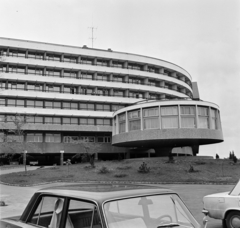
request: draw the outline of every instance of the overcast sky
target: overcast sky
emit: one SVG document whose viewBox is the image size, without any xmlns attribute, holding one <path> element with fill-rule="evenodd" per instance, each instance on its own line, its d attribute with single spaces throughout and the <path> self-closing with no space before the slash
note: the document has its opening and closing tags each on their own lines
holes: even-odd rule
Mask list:
<svg viewBox="0 0 240 228">
<path fill-rule="evenodd" d="M 91 37 L 92 36 L 90 27 L 94 27 L 94 47 L 138 54 L 159 58 L 176 64 L 182 67 L 190 73 L 194 81 L 198 82 L 201 99 L 215 103 L 220 106 L 222 124 L 224 136 L 224 142 L 219 144 L 201 146 L 199 155 L 214 155 L 218 153 L 221 157 L 227 157 L 232 149 L 240 159 L 240 38 L 240 0 L 234 0 L 0 0 L 0 13 L 1 17 L 0 24 L 0 36 L 4 37 L 79 46 L 92 46 Z"/>
</svg>

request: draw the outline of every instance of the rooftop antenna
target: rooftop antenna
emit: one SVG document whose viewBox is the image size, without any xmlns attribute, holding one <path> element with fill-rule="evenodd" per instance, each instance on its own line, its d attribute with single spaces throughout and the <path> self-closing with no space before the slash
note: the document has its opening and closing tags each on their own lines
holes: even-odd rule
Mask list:
<svg viewBox="0 0 240 228">
<path fill-rule="evenodd" d="M 93 44 L 95 39 L 96 39 L 94 36 L 94 29 L 98 29 L 97 28 L 92 26 L 93 27 L 89 27 L 87 28 L 91 29 L 92 34 L 91 38 L 88 38 L 92 40 L 92 47 L 93 49 Z"/>
</svg>

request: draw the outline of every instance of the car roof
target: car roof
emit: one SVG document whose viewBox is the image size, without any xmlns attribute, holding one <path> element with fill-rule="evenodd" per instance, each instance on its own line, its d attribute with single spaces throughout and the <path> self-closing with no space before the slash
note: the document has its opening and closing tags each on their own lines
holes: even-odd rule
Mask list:
<svg viewBox="0 0 240 228">
<path fill-rule="evenodd" d="M 162 188 L 155 186 L 146 185 L 120 184 L 74 184 L 72 185 L 65 185 L 47 188 L 39 190 L 38 193 L 54 194 L 54 195 L 71 197 L 76 198 L 95 201 L 99 203 L 109 200 L 123 198 L 131 197 L 135 197 L 141 195 L 148 195 L 165 194 L 176 193 L 169 189 Z"/>
</svg>

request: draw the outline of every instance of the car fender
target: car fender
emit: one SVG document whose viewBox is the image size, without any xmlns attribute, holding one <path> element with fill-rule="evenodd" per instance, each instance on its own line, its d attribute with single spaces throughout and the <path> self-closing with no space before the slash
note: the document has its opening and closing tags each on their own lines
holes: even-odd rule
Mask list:
<svg viewBox="0 0 240 228">
<path fill-rule="evenodd" d="M 227 219 L 226 218 L 228 214 L 229 213 L 233 211 L 237 211 L 240 212 L 240 208 L 236 208 L 232 207 L 234 208 L 230 208 L 226 211 L 225 212 L 223 215 L 223 219 Z"/>
</svg>

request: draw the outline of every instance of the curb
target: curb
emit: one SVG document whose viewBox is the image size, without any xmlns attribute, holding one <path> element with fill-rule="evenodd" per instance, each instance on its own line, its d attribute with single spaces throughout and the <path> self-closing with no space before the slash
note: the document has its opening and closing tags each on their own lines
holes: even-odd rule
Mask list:
<svg viewBox="0 0 240 228">
<path fill-rule="evenodd" d="M 170 185 L 174 184 L 181 185 L 181 184 L 188 185 L 236 185 L 236 183 L 225 183 L 207 182 L 197 182 L 199 183 L 193 182 L 153 182 L 135 181 L 75 181 L 59 180 L 55 180 L 57 181 L 45 182 L 35 184 L 25 185 L 13 184 L 0 181 L 0 184 L 17 187 L 30 187 L 44 185 L 58 183 L 71 183 L 73 184 L 78 183 L 82 183 L 109 184 L 150 184 L 152 185 L 157 184 L 157 185 L 161 184 Z"/>
</svg>

